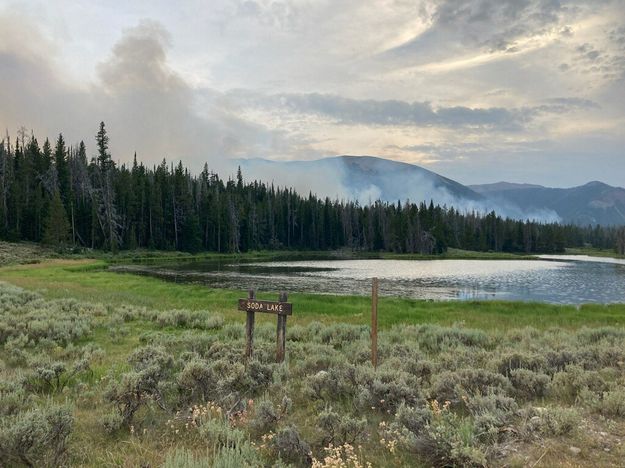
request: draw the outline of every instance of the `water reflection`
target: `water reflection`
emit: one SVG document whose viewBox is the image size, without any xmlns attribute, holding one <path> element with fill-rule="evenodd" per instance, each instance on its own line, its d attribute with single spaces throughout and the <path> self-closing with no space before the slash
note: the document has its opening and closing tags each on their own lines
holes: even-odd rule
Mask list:
<svg viewBox="0 0 625 468">
<path fill-rule="evenodd" d="M 254 289 L 265 291 L 279 290 L 347 295 L 370 295 L 371 277 L 380 277 L 380 295 L 440 300 L 516 300 L 558 303 L 602 303 L 625 302 L 625 262 L 577 257 L 552 256 L 543 260 L 433 260 L 429 261 L 409 260 L 327 260 L 254 263 L 189 262 L 175 265 L 116 267 L 112 269 L 156 276 L 171 281 L 200 283 L 219 288 Z"/>
</svg>

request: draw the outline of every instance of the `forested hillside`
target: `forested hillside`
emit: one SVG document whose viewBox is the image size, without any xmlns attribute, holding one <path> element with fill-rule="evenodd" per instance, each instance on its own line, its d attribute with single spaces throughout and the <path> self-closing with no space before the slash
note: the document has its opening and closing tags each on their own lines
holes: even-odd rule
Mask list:
<svg viewBox="0 0 625 468">
<path fill-rule="evenodd" d="M 173 165 L 163 161 L 159 166 L 147 167 L 135 158 L 133 165 L 116 165 L 111 158 L 105 126 L 102 122 L 97 133 L 95 155 L 90 159 L 84 142 L 69 147 L 60 134 L 53 145 L 47 139 L 41 146 L 35 136 L 28 137 L 23 130 L 14 142 L 8 136 L 0 142 L 0 238 L 8 240 L 26 240 L 55 245 L 70 245 L 108 250 L 129 249 L 140 247 L 194 251 L 204 250 L 230 252 L 264 249 L 345 249 L 421 253 L 440 253 L 450 247 L 479 251 L 532 252 L 560 252 L 566 247 L 590 245 L 595 247 L 614 248 L 622 232 L 615 228 L 569 226 L 503 219 L 495 214 L 461 213 L 452 207 L 436 206 L 427 200 L 418 204 L 401 201 L 394 203 L 376 202 L 366 207 L 348 200 L 333 200 L 295 193 L 292 189 L 270 186 L 258 181 L 244 181 L 240 170 L 235 179 L 222 180 L 206 166 L 199 175 L 193 175 L 180 163 Z"/>
</svg>

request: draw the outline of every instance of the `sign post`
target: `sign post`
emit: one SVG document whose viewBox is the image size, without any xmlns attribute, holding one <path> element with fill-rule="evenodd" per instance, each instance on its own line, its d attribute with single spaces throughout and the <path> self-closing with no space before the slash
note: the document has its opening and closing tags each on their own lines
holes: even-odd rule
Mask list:
<svg viewBox="0 0 625 468">
<path fill-rule="evenodd" d="M 372 292 L 371 315 L 371 337 L 372 355 L 371 353 L 372 364 L 374 368 L 377 368 L 378 358 L 377 337 L 378 319 L 377 321 L 378 298 L 378 278 L 374 277 L 372 280 Z"/>
<path fill-rule="evenodd" d="M 256 312 L 269 313 L 277 314 L 277 345 L 276 354 L 277 362 L 283 362 L 285 357 L 286 333 L 286 324 L 287 316 L 292 314 L 292 304 L 287 302 L 289 296 L 284 292 L 280 293 L 278 302 L 272 301 L 256 300 L 255 290 L 250 289 L 248 292 L 248 299 L 238 299 L 238 310 L 247 312 L 246 329 L 246 343 L 245 356 L 249 359 L 253 357 L 253 335 Z"/>
<path fill-rule="evenodd" d="M 253 356 L 253 344 L 255 319 L 255 315 L 253 311 L 247 310 L 246 327 L 246 347 L 245 354 L 246 358 L 251 359 Z M 252 289 L 248 289 L 248 300 L 252 302 L 255 298 L 255 291 Z"/>
<path fill-rule="evenodd" d="M 277 321 L 277 347 L 276 360 L 280 363 L 284 361 L 285 354 L 286 336 L 286 323 L 287 315 L 283 314 L 278 314 Z M 287 303 L 287 295 L 285 292 L 281 292 L 278 300 L 282 303 Z"/>
</svg>

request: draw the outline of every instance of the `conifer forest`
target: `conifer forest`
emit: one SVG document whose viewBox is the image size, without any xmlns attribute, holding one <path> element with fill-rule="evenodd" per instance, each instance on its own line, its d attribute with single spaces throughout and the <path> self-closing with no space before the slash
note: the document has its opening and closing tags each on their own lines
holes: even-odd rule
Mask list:
<svg viewBox="0 0 625 468">
<path fill-rule="evenodd" d="M 136 155 L 132 164 L 116 164 L 111 156 L 105 124 L 101 123 L 96 135 L 93 155 L 82 141 L 75 145 L 68 144 L 61 133 L 52 144 L 47 138 L 42 142 L 22 129 L 14 140 L 8 134 L 0 143 L 0 238 L 11 241 L 27 240 L 57 246 L 62 245 L 115 251 L 124 249 L 147 248 L 164 250 L 234 252 L 268 249 L 328 250 L 337 249 L 433 254 L 445 252 L 449 247 L 477 251 L 536 253 L 557 253 L 568 247 L 590 246 L 611 249 L 617 247 L 618 230 L 609 227 L 548 224 L 527 220 L 504 219 L 495 213 L 460 212 L 452 207 L 435 205 L 429 200 L 398 200 L 395 204 L 378 201 L 365 205 L 349 200 L 334 200 L 310 194 L 301 194 L 288 187 L 276 187 L 257 180 L 246 181 L 240 169 L 234 177 L 222 178 L 206 164 L 200 174 L 194 174 L 180 162 L 176 164 L 165 161 L 153 168 L 143 164 Z"/>
</svg>

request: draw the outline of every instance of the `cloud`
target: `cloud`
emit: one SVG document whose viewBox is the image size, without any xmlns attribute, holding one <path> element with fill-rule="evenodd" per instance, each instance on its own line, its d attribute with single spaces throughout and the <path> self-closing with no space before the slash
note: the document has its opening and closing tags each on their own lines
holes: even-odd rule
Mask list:
<svg viewBox="0 0 625 468">
<path fill-rule="evenodd" d="M 218 171 L 220 162 L 235 158 L 309 159 L 339 154 L 370 154 L 422 164 L 464 182 L 488 182 L 494 178 L 572 186 L 592 178 L 622 186 L 625 109 L 625 19 L 621 0 L 386 0 L 375 5 L 357 0 L 214 0 L 207 4 L 194 0 L 144 2 L 69 0 L 4 3 L 0 10 L 0 128 L 7 127 L 12 134 L 23 124 L 41 137 L 63 132 L 70 143 L 84 138 L 90 150 L 99 120 L 106 120 L 115 159 L 128 162 L 136 149 L 140 159 L 156 164 L 164 157 L 183 160 L 194 171 L 206 161 Z"/>
<path fill-rule="evenodd" d="M 312 114 L 327 117 L 341 124 L 350 125 L 355 124 L 393 126 L 398 125 L 468 127 L 481 127 L 516 128 L 525 119 L 524 111 L 499 108 L 476 109 L 460 106 L 435 108 L 429 102 L 408 102 L 397 100 L 360 100 L 331 95 L 314 93 L 308 94 L 287 94 L 267 95 L 247 93 L 234 93 L 230 95 L 243 106 L 259 107 L 266 109 L 279 109 L 283 112 L 299 114 Z"/>
<path fill-rule="evenodd" d="M 543 32 L 545 28 L 557 23 L 564 8 L 558 0 L 448 0 L 441 3 L 434 15 L 435 26 L 448 31 L 453 31 L 462 41 L 496 50 L 505 50 L 512 46 L 516 40 L 522 37 L 539 32 Z"/>
<path fill-rule="evenodd" d="M 289 151 L 291 144 L 301 146 L 302 142 L 291 142 L 285 133 L 242 118 L 228 106 L 221 93 L 210 89 L 196 89 L 169 65 L 167 50 L 170 38 L 163 26 L 153 21 L 144 21 L 136 26 L 125 30 L 108 57 L 103 57 L 97 68 L 97 81 L 82 87 L 63 81 L 59 64 L 40 52 L 53 49 L 52 45 L 35 32 L 28 40 L 29 48 L 18 47 L 20 37 L 16 29 L 0 28 L 0 80 L 0 123 L 13 130 L 25 125 L 41 137 L 64 133 L 68 141 L 86 140 L 88 148 L 100 120 L 107 122 L 114 158 L 128 161 L 135 150 L 143 161 L 157 163 L 166 157 L 171 160 L 183 159 L 196 171 L 206 162 L 215 169 L 224 168 L 231 170 L 226 158 L 251 155 L 267 156 Z M 3 17 L 0 24 L 12 23 L 12 19 Z"/>
<path fill-rule="evenodd" d="M 548 99 L 542 104 L 520 108 L 504 108 L 500 107 L 472 108 L 464 106 L 434 107 L 430 102 L 409 102 L 397 100 L 360 100 L 347 98 L 340 96 L 314 93 L 308 94 L 287 94 L 267 95 L 238 91 L 228 95 L 242 107 L 256 107 L 268 110 L 278 110 L 282 113 L 322 116 L 342 125 L 400 126 L 488 129 L 504 131 L 517 131 L 522 129 L 537 115 L 543 113 L 563 113 L 578 109 L 591 109 L 600 107 L 591 100 L 574 97 L 561 97 Z"/>
<path fill-rule="evenodd" d="M 566 36 L 571 34 L 570 28 L 559 23 L 568 9 L 557 0 L 443 0 L 436 3 L 429 19 L 431 26 L 428 30 L 385 52 L 387 58 L 394 57 L 411 58 L 421 63 L 443 58 L 447 61 L 455 55 L 462 55 L 468 51 L 470 56 L 454 60 L 459 64 L 483 63 L 490 54 L 503 53 L 516 53 L 529 46 L 536 46 L 532 39 L 554 34 Z"/>
</svg>

